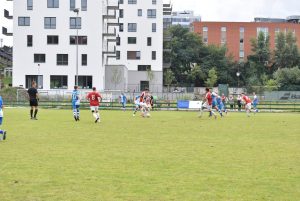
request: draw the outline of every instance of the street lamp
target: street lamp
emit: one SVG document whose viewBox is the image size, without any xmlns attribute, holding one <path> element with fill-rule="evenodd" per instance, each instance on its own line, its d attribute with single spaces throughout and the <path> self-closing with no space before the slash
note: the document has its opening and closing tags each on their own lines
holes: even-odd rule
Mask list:
<svg viewBox="0 0 300 201">
<path fill-rule="evenodd" d="M 79 8 L 76 8 L 72 11 L 75 12 L 77 15 L 77 17 L 75 21 L 76 35 L 76 72 L 75 85 L 78 86 L 78 27 L 77 23 L 79 12 Z"/>
<path fill-rule="evenodd" d="M 238 78 L 238 90 L 239 88 L 239 78 L 241 74 L 242 73 L 238 71 L 237 73 L 236 71 L 236 75 Z"/>
</svg>

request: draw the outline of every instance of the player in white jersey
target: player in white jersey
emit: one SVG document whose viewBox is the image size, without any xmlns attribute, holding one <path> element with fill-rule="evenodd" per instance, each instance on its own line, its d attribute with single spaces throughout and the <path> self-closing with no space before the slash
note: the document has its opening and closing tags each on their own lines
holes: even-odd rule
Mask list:
<svg viewBox="0 0 300 201">
<path fill-rule="evenodd" d="M 133 115 L 134 117 L 136 113 L 139 109 L 140 111 L 141 106 L 140 108 L 140 96 L 136 96 L 134 99 L 135 108 L 134 111 Z"/>
</svg>

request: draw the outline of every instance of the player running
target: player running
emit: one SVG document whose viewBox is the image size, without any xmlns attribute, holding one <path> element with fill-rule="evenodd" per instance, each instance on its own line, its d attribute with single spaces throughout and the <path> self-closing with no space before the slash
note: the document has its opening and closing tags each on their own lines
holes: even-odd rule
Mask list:
<svg viewBox="0 0 300 201">
<path fill-rule="evenodd" d="M 74 89 L 72 93 L 72 104 L 73 114 L 75 121 L 79 121 L 80 119 L 80 113 L 79 109 L 80 105 L 80 95 L 78 90 L 78 86 L 74 86 Z"/>
<path fill-rule="evenodd" d="M 251 108 L 251 104 L 252 102 L 250 98 L 243 93 L 241 94 L 242 98 L 242 99 L 245 103 L 245 109 L 248 117 L 250 117 Z"/>
<path fill-rule="evenodd" d="M 0 97 L 0 126 L 2 125 L 3 119 L 3 101 L 1 95 Z M 7 132 L 1 129 L 0 130 L 0 141 L 2 140 L 6 140 L 6 136 Z"/>
<path fill-rule="evenodd" d="M 252 104 L 253 106 L 254 112 L 257 113 L 258 111 L 257 106 L 259 102 L 259 100 L 256 94 L 255 93 L 254 91 L 253 93 L 253 97 L 254 95 Z"/>
<path fill-rule="evenodd" d="M 206 103 L 205 103 L 207 110 L 208 108 L 209 113 L 209 117 L 211 117 L 213 114 L 216 120 L 217 116 L 216 115 L 213 111 L 212 108 L 212 101 L 213 103 L 212 95 L 209 88 L 204 89 L 206 90 L 206 94 L 205 97 Z"/>
<path fill-rule="evenodd" d="M 217 106 L 219 110 L 221 113 L 224 112 L 227 114 L 227 109 L 225 107 L 222 97 L 218 96 L 217 97 L 216 101 L 217 99 Z M 222 115 L 221 115 L 222 117 L 224 116 Z"/>
<path fill-rule="evenodd" d="M 125 93 L 121 93 L 120 98 L 120 103 L 122 104 L 122 108 L 125 113 L 126 109 L 127 97 L 123 94 Z"/>
<path fill-rule="evenodd" d="M 220 116 L 223 117 L 222 111 L 218 108 L 218 104 L 217 100 L 218 94 L 216 92 L 212 92 L 211 96 L 212 98 L 212 109 L 215 109 L 218 113 L 219 111 Z"/>
<path fill-rule="evenodd" d="M 89 100 L 90 104 L 91 111 L 95 119 L 95 123 L 101 122 L 100 121 L 99 106 L 102 99 L 102 98 L 101 94 L 96 91 L 96 87 L 92 87 L 93 91 L 91 92 L 87 95 L 87 99 Z"/>
<path fill-rule="evenodd" d="M 137 111 L 139 111 L 141 109 L 140 102 L 140 96 L 136 96 L 134 100 L 135 107 L 134 111 L 133 116 L 135 116 Z"/>
</svg>

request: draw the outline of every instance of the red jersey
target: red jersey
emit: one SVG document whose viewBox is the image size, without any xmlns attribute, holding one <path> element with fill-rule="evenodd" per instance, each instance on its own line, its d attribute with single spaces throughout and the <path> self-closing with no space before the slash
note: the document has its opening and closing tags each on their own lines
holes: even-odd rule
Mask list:
<svg viewBox="0 0 300 201">
<path fill-rule="evenodd" d="M 144 102 L 144 99 L 146 95 L 146 94 L 145 90 L 144 93 L 143 91 L 140 97 L 140 101 L 141 103 Z"/>
<path fill-rule="evenodd" d="M 212 97 L 210 92 L 207 92 L 206 95 L 206 99 L 209 105 L 212 105 Z"/>
<path fill-rule="evenodd" d="M 252 103 L 251 99 L 247 96 L 243 96 L 242 98 L 244 101 L 244 102 L 248 104 L 248 103 Z"/>
<path fill-rule="evenodd" d="M 97 92 L 93 92 L 95 91 L 91 92 L 90 92 L 87 97 L 87 98 L 90 102 L 90 106 L 99 106 L 100 99 L 102 98 L 100 94 Z"/>
</svg>

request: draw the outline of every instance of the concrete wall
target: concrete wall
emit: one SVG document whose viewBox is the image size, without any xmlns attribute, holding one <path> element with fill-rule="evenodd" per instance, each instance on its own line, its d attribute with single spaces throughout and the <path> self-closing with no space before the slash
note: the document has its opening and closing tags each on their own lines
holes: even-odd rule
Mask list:
<svg viewBox="0 0 300 201">
<path fill-rule="evenodd" d="M 117 64 L 116 66 L 110 65 L 106 65 L 105 68 L 105 90 L 116 90 L 127 91 L 128 79 L 128 71 L 126 67 L 127 66 L 122 65 L 118 66 Z"/>
</svg>

